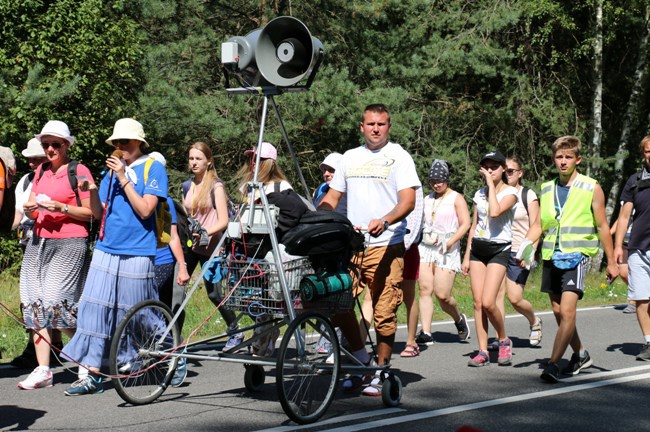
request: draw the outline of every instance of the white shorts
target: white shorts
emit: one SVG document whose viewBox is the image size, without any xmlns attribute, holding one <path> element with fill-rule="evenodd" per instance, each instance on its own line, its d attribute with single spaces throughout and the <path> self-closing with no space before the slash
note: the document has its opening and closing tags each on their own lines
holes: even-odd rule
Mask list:
<svg viewBox="0 0 650 432">
<path fill-rule="evenodd" d="M 629 274 L 628 297 L 629 300 L 650 300 L 650 252 L 644 252 L 637 250 L 629 250 L 628 263 Z"/>
<path fill-rule="evenodd" d="M 439 268 L 448 269 L 457 273 L 461 272 L 461 267 L 460 248 L 459 243 L 455 245 L 443 255 L 441 245 L 429 246 L 421 243 L 418 246 L 420 257 L 420 263 L 434 263 Z"/>
</svg>

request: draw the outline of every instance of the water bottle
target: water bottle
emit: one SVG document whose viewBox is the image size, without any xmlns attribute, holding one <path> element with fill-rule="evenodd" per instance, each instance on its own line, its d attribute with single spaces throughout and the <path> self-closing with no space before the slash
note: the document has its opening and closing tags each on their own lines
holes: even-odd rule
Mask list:
<svg viewBox="0 0 650 432">
<path fill-rule="evenodd" d="M 350 290 L 352 287 L 352 279 L 349 273 L 345 272 L 341 272 L 331 273 L 326 272 L 319 274 L 306 275 L 302 278 L 299 286 L 302 297 L 307 303 L 335 293 Z"/>
</svg>

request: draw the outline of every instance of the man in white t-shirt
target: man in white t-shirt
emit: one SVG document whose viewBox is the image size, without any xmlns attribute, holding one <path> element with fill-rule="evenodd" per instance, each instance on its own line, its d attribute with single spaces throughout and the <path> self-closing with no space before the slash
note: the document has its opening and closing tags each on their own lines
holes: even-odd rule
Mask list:
<svg viewBox="0 0 650 432">
<path fill-rule="evenodd" d="M 407 228 L 406 216 L 414 209 L 416 192 L 421 186 L 412 158 L 400 145 L 389 142 L 390 114 L 384 104 L 373 104 L 365 108 L 360 125 L 365 141 L 364 145 L 347 151 L 341 160 L 330 185 L 330 189 L 318 208 L 330 210 L 335 209 L 343 194 L 347 195 L 347 215 L 354 226 L 366 228 L 371 237 L 368 249 L 352 258 L 352 265 L 357 268 L 362 264 L 359 275 L 360 283 L 356 285 L 356 296 L 367 286 L 373 299 L 375 329 L 377 334 L 378 358 L 380 366 L 390 362 L 397 325 L 396 311 L 402 300 L 401 283 L 403 270 L 404 238 Z M 370 358 L 361 339 L 357 322 L 353 312 L 336 318 L 348 341 L 352 352 L 361 362 L 368 363 Z M 381 396 L 381 382 L 376 378 L 364 389 L 363 394 Z M 351 382 L 343 388 L 358 387 Z"/>
</svg>

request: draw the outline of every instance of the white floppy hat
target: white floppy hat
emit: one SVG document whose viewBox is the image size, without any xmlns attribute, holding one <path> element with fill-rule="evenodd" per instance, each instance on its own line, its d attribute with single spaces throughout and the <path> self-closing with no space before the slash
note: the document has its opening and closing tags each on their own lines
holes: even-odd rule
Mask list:
<svg viewBox="0 0 650 432">
<path fill-rule="evenodd" d="M 12 150 L 8 147 L 0 146 L 0 157 L 4 162 L 5 165 L 12 175 L 16 172 L 16 164 L 14 155 Z"/>
<path fill-rule="evenodd" d="M 74 144 L 75 140 L 74 136 L 70 136 L 70 131 L 66 123 L 58 120 L 51 120 L 46 123 L 42 130 L 40 134 L 34 135 L 40 142 L 43 136 L 53 136 L 65 139 L 70 145 Z"/>
<path fill-rule="evenodd" d="M 138 140 L 144 142 L 147 147 L 148 143 L 145 139 L 145 133 L 142 124 L 131 118 L 123 118 L 118 120 L 117 120 L 114 126 L 113 133 L 106 141 L 107 144 L 112 144 L 112 141 L 121 139 Z"/>
<path fill-rule="evenodd" d="M 22 154 L 25 158 L 42 157 L 46 156 L 39 139 L 33 138 L 29 140 L 26 149 L 22 150 Z"/>
<path fill-rule="evenodd" d="M 319 167 L 322 171 L 324 166 L 328 166 L 334 169 L 335 171 L 338 167 L 338 165 L 341 160 L 342 156 L 342 154 L 336 152 L 329 154 L 323 161 Z"/>
</svg>

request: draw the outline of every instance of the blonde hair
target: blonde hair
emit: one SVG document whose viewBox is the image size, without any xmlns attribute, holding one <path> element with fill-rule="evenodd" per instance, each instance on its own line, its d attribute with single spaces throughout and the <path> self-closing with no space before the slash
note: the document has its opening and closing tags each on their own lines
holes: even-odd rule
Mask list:
<svg viewBox="0 0 650 432">
<path fill-rule="evenodd" d="M 188 152 L 193 149 L 197 150 L 204 154 L 204 155 L 208 161 L 208 166 L 198 191 L 193 196 L 191 207 L 193 213 L 196 211 L 204 212 L 211 208 L 212 208 L 212 197 L 209 195 L 213 193 L 213 187 L 215 183 L 220 182 L 214 165 L 212 149 L 204 142 L 199 141 L 194 143 L 189 147 Z"/>
<path fill-rule="evenodd" d="M 553 154 L 554 156 L 558 151 L 563 150 L 573 152 L 576 157 L 580 157 L 581 143 L 580 139 L 574 136 L 564 136 L 557 139 L 551 146 Z"/>
<path fill-rule="evenodd" d="M 277 182 L 288 181 L 286 176 L 275 160 L 271 159 L 260 159 L 260 163 L 258 168 L 258 181 L 264 185 Z M 247 193 L 246 184 L 250 181 L 252 181 L 254 172 L 252 163 L 249 159 L 242 168 L 240 168 L 236 175 L 240 179 L 238 189 L 243 195 Z M 251 155 L 254 159 L 255 154 Z"/>
<path fill-rule="evenodd" d="M 639 148 L 640 151 L 642 156 L 644 155 L 645 147 L 646 144 L 650 143 L 650 135 L 648 135 L 643 138 L 640 143 Z"/>
</svg>

